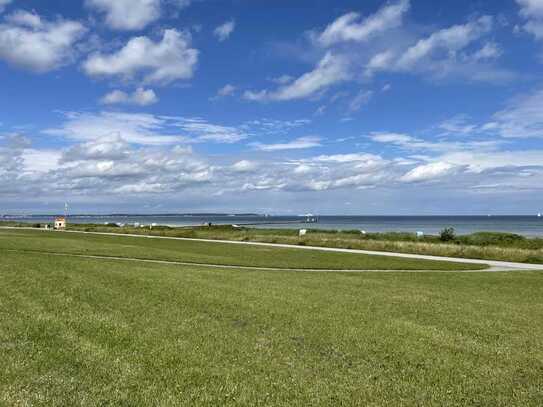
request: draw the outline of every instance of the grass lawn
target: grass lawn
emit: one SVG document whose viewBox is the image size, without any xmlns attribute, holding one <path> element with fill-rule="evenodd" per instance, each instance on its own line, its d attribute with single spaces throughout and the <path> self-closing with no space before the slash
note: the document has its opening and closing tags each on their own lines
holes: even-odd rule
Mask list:
<svg viewBox="0 0 543 407">
<path fill-rule="evenodd" d="M 0 249 L 8 249 L 47 252 L 55 252 L 137 258 L 144 259 L 155 259 L 199 263 L 244 266 L 291 268 L 397 270 L 471 270 L 483 269 L 487 266 L 457 263 L 354 254 L 278 248 L 249 245 L 240 245 L 159 239 L 150 239 L 142 237 L 125 237 L 70 233 L 50 232 L 35 230 L 0 230 Z"/>
<path fill-rule="evenodd" d="M 29 405 L 57 406 L 76 405 L 270 405 L 289 406 L 330 405 L 543 406 L 543 272 L 486 273 L 306 273 L 223 270 L 184 266 L 53 256 L 42 253 L 6 251 L 14 243 L 31 248 L 36 235 L 42 237 L 42 250 L 58 250 L 58 242 L 72 249 L 69 234 L 11 234 L 1 233 L 0 246 L 0 405 L 18 406 Z M 165 241 L 139 239 L 145 243 L 139 247 L 140 255 L 164 254 L 155 245 Z M 114 241 L 86 242 L 93 250 Z M 122 238 L 117 249 L 122 251 L 128 238 Z"/>
<path fill-rule="evenodd" d="M 309 230 L 305 236 L 299 237 L 296 229 L 234 228 L 230 226 L 194 227 L 167 227 L 161 226 L 151 229 L 126 226 L 120 227 L 91 224 L 72 224 L 67 225 L 70 230 L 123 233 L 130 234 L 181 237 L 278 243 L 295 245 L 302 244 L 314 246 L 360 249 L 454 257 L 507 261 L 543 264 L 543 238 L 529 238 L 509 233 L 481 232 L 457 237 L 451 241 L 441 241 L 440 237 L 427 235 L 419 239 L 414 233 L 373 233 L 361 234 L 359 230 L 351 231 Z M 30 224 L 12 223 L 13 226 L 27 226 Z M 4 221 L 0 225 L 8 225 Z"/>
</svg>

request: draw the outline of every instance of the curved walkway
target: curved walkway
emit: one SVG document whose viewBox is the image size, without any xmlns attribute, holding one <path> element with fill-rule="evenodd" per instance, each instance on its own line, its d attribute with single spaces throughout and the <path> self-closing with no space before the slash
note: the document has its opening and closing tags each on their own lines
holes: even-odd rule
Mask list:
<svg viewBox="0 0 543 407">
<path fill-rule="evenodd" d="M 188 238 L 143 235 L 133 234 L 98 232 L 70 231 L 67 230 L 60 233 L 69 233 L 102 235 L 124 237 L 133 237 L 153 239 L 160 239 L 203 242 L 212 243 L 219 243 L 273 247 L 304 250 L 311 250 L 359 254 L 416 259 L 444 261 L 460 263 L 482 264 L 490 266 L 486 270 L 451 271 L 454 272 L 471 272 L 524 271 L 543 271 L 543 264 L 531 264 L 501 261 L 462 258 L 415 254 L 375 251 L 356 249 L 346 249 L 311 246 L 300 246 L 284 244 L 240 241 Z M 148 260 L 94 256 L 94 258 L 114 259 L 136 261 L 143 261 L 167 264 L 192 265 L 207 267 L 224 268 L 264 270 L 291 271 L 361 272 L 374 271 L 385 271 L 383 270 L 343 270 L 301 269 L 262 268 L 246 266 L 233 266 L 187 263 L 179 262 L 171 262 L 156 260 Z M 14 230 L 21 229 L 38 231 L 39 229 L 32 228 L 8 227 L 0 227 L 0 229 L 10 229 Z M 408 272 L 408 270 L 388 270 L 389 272 L 402 271 Z M 421 270 L 415 272 L 425 272 Z M 45 232 L 47 230 L 40 229 Z"/>
</svg>

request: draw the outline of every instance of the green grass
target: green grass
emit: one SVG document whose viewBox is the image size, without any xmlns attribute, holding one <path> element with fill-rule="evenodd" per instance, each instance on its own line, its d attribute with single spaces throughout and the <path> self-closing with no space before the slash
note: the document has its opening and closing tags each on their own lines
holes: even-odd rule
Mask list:
<svg viewBox="0 0 543 407">
<path fill-rule="evenodd" d="M 357 231 L 351 231 L 309 230 L 307 235 L 299 238 L 297 230 L 283 229 L 235 228 L 224 226 L 181 228 L 159 227 L 153 229 L 126 227 L 109 227 L 102 225 L 69 225 L 72 230 L 103 231 L 148 235 L 204 238 L 292 244 L 300 244 L 325 247 L 347 248 L 446 256 L 543 264 L 543 238 L 530 238 L 508 233 L 482 232 L 460 236 L 449 242 L 442 242 L 438 236 L 426 236 L 418 239 L 415 234 L 403 233 L 371 233 L 364 235 Z"/>
<path fill-rule="evenodd" d="M 470 270 L 485 269 L 485 265 L 479 265 L 377 256 L 295 249 L 287 249 L 249 245 L 242 245 L 159 239 L 151 239 L 139 237 L 125 237 L 29 230 L 0 230 L 0 249 L 79 254 L 125 257 L 226 265 L 287 268 L 293 268 L 385 270 Z"/>
<path fill-rule="evenodd" d="M 12 252 L 0 248 L 0 405 L 13 406 L 179 405 L 372 406 L 424 405 L 449 406 L 543 406 L 543 274 L 534 272 L 498 273 L 343 273 L 242 271 L 53 256 L 47 254 Z M 31 238 L 24 232 L 21 237 L 2 233 L 1 246 Z M 47 250 L 54 241 L 71 244 L 69 239 L 40 236 Z"/>
<path fill-rule="evenodd" d="M 91 224 L 69 224 L 69 229 L 73 230 L 176 237 L 180 237 L 233 240 L 319 246 L 324 247 L 347 248 L 455 257 L 543 264 L 543 238 L 529 238 L 511 233 L 483 232 L 457 236 L 452 241 L 442 242 L 438 236 L 427 235 L 418 239 L 414 233 L 374 233 L 362 234 L 357 230 L 345 231 L 314 229 L 309 229 L 307 236 L 299 237 L 297 230 L 288 229 L 235 228 L 227 225 L 207 227 L 178 227 L 156 226 L 151 231 L 147 228 L 121 227 L 111 225 Z M 29 226 L 29 223 L 13 223 L 0 222 L 3 226 Z"/>
</svg>

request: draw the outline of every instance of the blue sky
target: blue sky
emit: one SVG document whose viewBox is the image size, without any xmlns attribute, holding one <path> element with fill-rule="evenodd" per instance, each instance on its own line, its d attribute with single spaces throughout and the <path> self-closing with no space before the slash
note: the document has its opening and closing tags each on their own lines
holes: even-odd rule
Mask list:
<svg viewBox="0 0 543 407">
<path fill-rule="evenodd" d="M 543 139 L 543 0 L 448 1 L 444 0 L 334 1 L 89 0 L 67 1 L 0 0 L 0 213 L 59 212 L 67 200 L 74 212 L 227 212 L 353 214 L 530 214 L 542 211 Z"/>
</svg>

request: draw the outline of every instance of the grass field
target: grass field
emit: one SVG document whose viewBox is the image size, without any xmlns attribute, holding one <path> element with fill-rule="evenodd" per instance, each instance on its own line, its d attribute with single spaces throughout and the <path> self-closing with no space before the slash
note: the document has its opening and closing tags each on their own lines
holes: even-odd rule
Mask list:
<svg viewBox="0 0 543 407">
<path fill-rule="evenodd" d="M 469 270 L 484 269 L 485 265 L 479 265 L 377 256 L 292 249 L 282 249 L 259 246 L 158 239 L 147 239 L 139 237 L 125 237 L 26 230 L 0 230 L 0 249 L 25 250 L 25 251 L 80 254 L 163 260 L 211 264 L 245 266 L 307 269 L 311 268 L 320 269 L 417 270 Z"/>
<path fill-rule="evenodd" d="M 509 261 L 539 264 L 543 264 L 543 238 L 527 238 L 523 236 L 507 233 L 478 232 L 470 235 L 458 236 L 450 241 L 444 242 L 437 236 L 427 235 L 418 239 L 414 233 L 374 233 L 362 234 L 358 231 L 345 231 L 309 230 L 307 235 L 299 238 L 297 230 L 285 229 L 237 228 L 226 226 L 177 228 L 163 227 L 158 227 L 151 230 L 147 228 L 136 228 L 128 226 L 120 227 L 115 227 L 103 225 L 70 224 L 69 229 L 76 230 L 166 236 L 262 242 L 328 247 L 372 250 L 454 257 Z"/>
<path fill-rule="evenodd" d="M 129 238 L 89 239 L 79 246 L 62 233 L 0 231 L 0 405 L 18 406 L 29 405 L 57 406 L 76 405 L 268 405 L 291 406 L 330 405 L 543 406 L 543 274 L 535 272 L 495 273 L 339 273 L 222 270 L 198 267 L 54 256 L 36 252 L 12 252 L 13 246 L 34 250 L 107 250 L 118 256 L 138 251 L 141 256 L 174 256 L 175 248 L 160 248 L 165 241 L 141 239 L 141 247 Z M 215 243 L 206 245 L 213 261 L 242 261 L 265 254 L 244 256 L 232 251 L 221 258 Z M 268 259 L 284 258 L 301 261 L 295 253 L 278 256 L 277 252 L 268 254 Z M 312 258 L 302 261 L 313 265 L 325 260 Z"/>
</svg>

